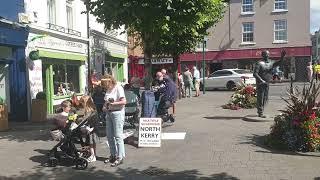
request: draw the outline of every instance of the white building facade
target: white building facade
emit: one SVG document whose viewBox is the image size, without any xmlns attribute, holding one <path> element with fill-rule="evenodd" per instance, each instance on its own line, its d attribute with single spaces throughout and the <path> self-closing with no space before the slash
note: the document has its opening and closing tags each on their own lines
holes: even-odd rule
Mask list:
<svg viewBox="0 0 320 180">
<path fill-rule="evenodd" d="M 35 98 L 36 94 L 42 91 L 46 93 L 47 99 L 47 109 L 48 113 L 53 113 L 55 106 L 60 104 L 64 100 L 69 99 L 74 93 L 78 96 L 82 95 L 86 93 L 87 83 L 87 73 L 88 45 L 89 40 L 87 34 L 88 30 L 87 25 L 87 15 L 82 13 L 87 10 L 83 0 L 25 0 L 25 14 L 24 21 L 28 21 L 28 25 L 30 29 L 28 41 L 28 46 L 25 53 L 31 55 L 27 58 L 29 77 L 30 100 Z"/>
<path fill-rule="evenodd" d="M 90 41 L 91 49 L 90 47 L 91 53 L 91 69 L 97 70 L 95 71 L 102 74 L 110 74 L 114 76 L 118 82 L 128 82 L 128 54 L 127 50 L 128 46 L 127 34 L 125 32 L 124 28 L 119 29 L 117 30 L 105 31 L 104 25 L 97 22 L 94 16 L 90 15 Z"/>
</svg>

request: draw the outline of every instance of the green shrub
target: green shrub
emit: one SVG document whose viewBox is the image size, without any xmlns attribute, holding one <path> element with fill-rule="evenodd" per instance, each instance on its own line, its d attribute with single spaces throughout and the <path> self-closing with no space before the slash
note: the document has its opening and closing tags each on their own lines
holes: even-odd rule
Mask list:
<svg viewBox="0 0 320 180">
<path fill-rule="evenodd" d="M 38 92 L 36 96 L 36 99 L 46 100 L 46 94 L 43 92 Z"/>
</svg>

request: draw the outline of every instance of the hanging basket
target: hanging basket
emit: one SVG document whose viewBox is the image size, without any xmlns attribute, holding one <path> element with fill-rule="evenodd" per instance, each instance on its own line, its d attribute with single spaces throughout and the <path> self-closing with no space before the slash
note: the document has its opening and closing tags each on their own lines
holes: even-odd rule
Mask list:
<svg viewBox="0 0 320 180">
<path fill-rule="evenodd" d="M 39 51 L 37 50 L 33 51 L 32 50 L 29 54 L 29 58 L 34 61 L 35 60 L 41 59 L 40 58 Z"/>
</svg>

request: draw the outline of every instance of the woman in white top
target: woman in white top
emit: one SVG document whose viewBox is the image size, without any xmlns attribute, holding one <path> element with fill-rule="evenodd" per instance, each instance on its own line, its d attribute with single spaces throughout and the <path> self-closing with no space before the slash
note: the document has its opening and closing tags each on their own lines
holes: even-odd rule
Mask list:
<svg viewBox="0 0 320 180">
<path fill-rule="evenodd" d="M 106 133 L 111 155 L 104 163 L 111 163 L 111 166 L 114 167 L 119 165 L 123 163 L 123 160 L 125 156 L 125 151 L 123 137 L 123 128 L 125 116 L 125 112 L 124 108 L 126 103 L 125 95 L 123 87 L 117 83 L 115 79 L 110 75 L 105 75 L 101 80 L 101 86 L 106 90 L 105 99 L 104 97 L 105 102 L 103 107 L 103 111 L 106 112 Z"/>
</svg>

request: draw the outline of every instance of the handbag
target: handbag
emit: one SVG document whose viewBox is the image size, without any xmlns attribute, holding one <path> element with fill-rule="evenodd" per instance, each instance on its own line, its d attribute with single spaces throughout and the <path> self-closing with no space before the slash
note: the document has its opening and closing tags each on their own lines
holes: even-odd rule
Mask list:
<svg viewBox="0 0 320 180">
<path fill-rule="evenodd" d="M 57 141 L 61 141 L 64 137 L 64 136 L 61 130 L 51 130 L 51 132 L 50 133 L 53 139 L 53 140 Z"/>
</svg>

